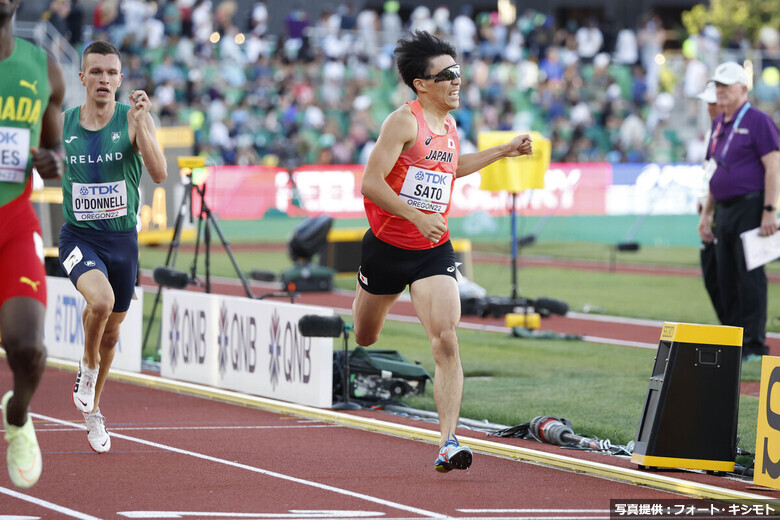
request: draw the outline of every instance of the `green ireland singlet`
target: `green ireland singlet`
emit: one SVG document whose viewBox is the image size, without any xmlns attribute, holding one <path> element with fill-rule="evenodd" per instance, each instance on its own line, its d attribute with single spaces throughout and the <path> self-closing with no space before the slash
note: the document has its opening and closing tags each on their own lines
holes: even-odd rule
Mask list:
<svg viewBox="0 0 780 520">
<path fill-rule="evenodd" d="M 32 158 L 29 147 L 39 147 L 42 116 L 47 108 L 50 96 L 47 59 L 46 52 L 25 40 L 17 37 L 14 44 L 14 50 L 8 58 L 0 62 L 0 206 L 4 206 L 24 193 L 28 185 L 32 166 Z"/>
<path fill-rule="evenodd" d="M 63 214 L 66 222 L 76 226 L 89 227 L 97 230 L 118 231 L 136 228 L 139 203 L 139 186 L 143 165 L 141 155 L 134 150 L 129 138 L 127 116 L 130 106 L 117 102 L 114 115 L 108 124 L 100 130 L 91 131 L 82 127 L 79 120 L 80 106 L 64 112 L 63 138 L 67 170 L 63 180 Z"/>
</svg>

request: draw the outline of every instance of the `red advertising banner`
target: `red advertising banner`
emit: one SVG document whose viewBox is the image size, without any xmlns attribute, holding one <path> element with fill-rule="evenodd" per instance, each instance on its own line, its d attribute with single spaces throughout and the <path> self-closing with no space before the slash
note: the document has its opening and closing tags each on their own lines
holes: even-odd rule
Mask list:
<svg viewBox="0 0 780 520">
<path fill-rule="evenodd" d="M 359 193 L 364 165 L 307 165 L 295 169 L 291 176 L 285 169 L 266 166 L 225 166 L 211 167 L 206 182 L 206 200 L 213 213 L 221 219 L 260 219 L 271 209 L 292 216 L 314 216 L 326 214 L 336 218 L 360 218 L 364 216 L 363 196 Z M 520 192 L 517 198 L 517 211 L 525 215 L 572 215 L 576 214 L 601 215 L 606 213 L 607 192 L 612 184 L 612 166 L 607 163 L 569 164 L 553 163 L 545 175 L 545 188 Z M 450 216 L 460 217 L 479 211 L 494 215 L 506 215 L 511 205 L 511 194 L 507 192 L 492 192 L 480 189 L 480 174 L 476 173 L 456 180 Z M 193 200 L 193 210 L 198 211 L 197 201 Z"/>
<path fill-rule="evenodd" d="M 208 168 L 208 174 L 204 181 L 206 187 L 205 200 L 214 215 L 221 219 L 261 219 L 268 210 L 277 207 L 277 177 L 289 178 L 286 169 L 267 166 L 254 166 L 213 166 Z M 193 211 L 196 215 L 200 210 L 198 197 L 193 197 Z"/>
</svg>

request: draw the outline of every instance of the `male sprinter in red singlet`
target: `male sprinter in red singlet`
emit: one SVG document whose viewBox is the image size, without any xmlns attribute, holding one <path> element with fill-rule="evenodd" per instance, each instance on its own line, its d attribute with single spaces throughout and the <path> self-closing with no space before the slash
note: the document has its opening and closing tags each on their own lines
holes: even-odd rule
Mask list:
<svg viewBox="0 0 780 520">
<path fill-rule="evenodd" d="M 353 308 L 355 338 L 358 345 L 367 346 L 376 342 L 388 312 L 407 285 L 417 314 L 429 337 L 435 363 L 434 394 L 439 416 L 441 433 L 440 450 L 433 467 L 440 472 L 469 468 L 472 460 L 472 450 L 459 444 L 455 435 L 462 400 L 463 378 L 456 333 L 460 317 L 460 304 L 453 247 L 450 242 L 447 220 L 455 178 L 473 173 L 503 157 L 513 157 L 532 153 L 531 137 L 522 134 L 508 143 L 475 153 L 459 156 L 459 144 L 455 121 L 449 112 L 458 108 L 461 79 L 455 47 L 426 32 L 417 31 L 408 39 L 400 40 L 395 50 L 398 70 L 403 80 L 417 95 L 417 99 L 405 104 L 390 114 L 381 127 L 379 138 L 371 153 L 364 172 L 362 187 L 370 229 L 363 238 L 361 263 Z"/>
<path fill-rule="evenodd" d="M 30 201 L 33 165 L 43 178 L 60 178 L 64 173 L 59 117 L 65 89 L 62 73 L 57 63 L 43 50 L 13 34 L 13 16 L 21 0 L 0 3 L 0 137 L 0 271 L 0 335 L 13 376 L 13 391 L 6 392 L 1 401 L 5 439 L 8 443 L 7 464 L 11 480 L 18 487 L 29 488 L 38 481 L 42 468 L 41 455 L 28 407 L 44 371 L 46 358 L 43 336 L 46 299 L 46 285 L 40 224 Z"/>
</svg>

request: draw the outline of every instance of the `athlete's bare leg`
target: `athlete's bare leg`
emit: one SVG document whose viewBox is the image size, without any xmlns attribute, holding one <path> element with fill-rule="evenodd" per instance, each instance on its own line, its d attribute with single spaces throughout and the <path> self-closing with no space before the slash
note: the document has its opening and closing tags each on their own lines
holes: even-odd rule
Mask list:
<svg viewBox="0 0 780 520">
<path fill-rule="evenodd" d="M 366 347 L 375 343 L 378 339 L 388 313 L 393 304 L 397 301 L 401 293 L 385 295 L 378 295 L 372 294 L 364 290 L 358 282 L 352 308 L 355 341 L 358 345 Z"/>
<path fill-rule="evenodd" d="M 429 337 L 435 363 L 434 386 L 434 395 L 439 417 L 441 436 L 440 445 L 444 444 L 451 435 L 455 433 L 459 417 L 463 391 L 463 374 L 456 331 L 460 318 L 460 300 L 457 282 L 451 277 L 444 275 L 438 275 L 415 281 L 411 286 L 411 298 L 417 314 Z"/>
<path fill-rule="evenodd" d="M 42 342 L 44 323 L 45 309 L 42 303 L 32 298 L 24 297 L 15 297 L 7 300 L 0 308 L 0 328 L 4 348 L 13 374 L 13 396 L 9 402 L 6 417 L 11 425 L 20 426 L 25 424 L 30 401 L 42 377 L 46 362 L 46 350 Z"/>
<path fill-rule="evenodd" d="M 86 303 L 82 318 L 84 327 L 85 343 L 83 361 L 86 367 L 90 369 L 97 369 L 100 363 L 100 355 L 99 350 L 104 331 L 113 310 L 114 302 L 113 290 L 106 276 L 99 269 L 93 269 L 81 275 L 77 282 L 77 289 L 84 296 Z"/>
<path fill-rule="evenodd" d="M 95 403 L 93 411 L 99 408 L 100 397 L 112 364 L 116 350 L 116 346 L 118 342 L 121 324 L 127 315 L 127 311 L 119 313 L 112 313 L 105 327 L 99 348 L 100 360 L 99 364 L 100 368 L 95 387 Z"/>
</svg>

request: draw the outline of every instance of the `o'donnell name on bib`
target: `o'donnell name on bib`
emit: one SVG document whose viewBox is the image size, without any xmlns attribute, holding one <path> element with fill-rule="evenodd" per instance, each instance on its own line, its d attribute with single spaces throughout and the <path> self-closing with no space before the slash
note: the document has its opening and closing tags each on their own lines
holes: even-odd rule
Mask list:
<svg viewBox="0 0 780 520">
<path fill-rule="evenodd" d="M 112 219 L 127 216 L 127 193 L 126 184 L 124 180 L 112 183 L 106 183 L 84 184 L 74 183 L 72 189 L 72 205 L 75 218 L 79 221 Z"/>
<path fill-rule="evenodd" d="M 407 204 L 418 209 L 441 213 L 445 213 L 450 201 L 454 174 L 428 170 L 412 167 L 407 172 L 399 196 Z"/>
</svg>

